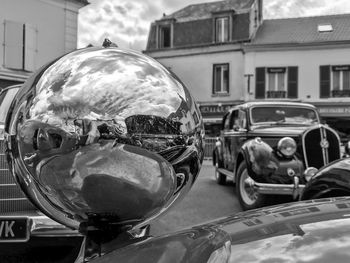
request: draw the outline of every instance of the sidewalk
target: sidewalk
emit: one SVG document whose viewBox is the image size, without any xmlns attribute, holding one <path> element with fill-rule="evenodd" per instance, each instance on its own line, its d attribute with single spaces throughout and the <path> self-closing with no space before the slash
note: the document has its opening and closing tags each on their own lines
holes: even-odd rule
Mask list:
<svg viewBox="0 0 350 263">
<path fill-rule="evenodd" d="M 211 159 L 204 159 L 202 165 L 205 166 L 213 166 L 213 163 Z"/>
</svg>

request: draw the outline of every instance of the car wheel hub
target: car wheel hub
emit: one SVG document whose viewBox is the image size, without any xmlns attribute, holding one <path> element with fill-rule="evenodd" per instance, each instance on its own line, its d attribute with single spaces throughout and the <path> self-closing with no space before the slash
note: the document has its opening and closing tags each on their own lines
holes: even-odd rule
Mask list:
<svg viewBox="0 0 350 263">
<path fill-rule="evenodd" d="M 253 188 L 254 183 L 253 179 L 248 175 L 247 169 L 245 169 L 242 174 L 241 176 L 240 185 L 240 192 L 242 200 L 248 205 L 252 205 L 256 202 L 258 198 L 258 194 L 254 187 Z"/>
</svg>

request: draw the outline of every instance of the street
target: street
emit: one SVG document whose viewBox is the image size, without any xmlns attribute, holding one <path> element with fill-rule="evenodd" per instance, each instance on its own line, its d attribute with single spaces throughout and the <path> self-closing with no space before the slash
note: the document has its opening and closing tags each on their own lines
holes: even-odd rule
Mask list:
<svg viewBox="0 0 350 263">
<path fill-rule="evenodd" d="M 241 211 L 241 209 L 236 198 L 234 191 L 234 186 L 232 182 L 228 182 L 228 184 L 224 186 L 217 184 L 214 178 L 214 168 L 212 165 L 211 161 L 204 161 L 199 177 L 190 191 L 184 199 L 164 215 L 154 221 L 151 225 L 151 234 L 156 236 L 180 230 L 184 228 L 203 223 L 218 218 L 222 217 Z"/>
</svg>

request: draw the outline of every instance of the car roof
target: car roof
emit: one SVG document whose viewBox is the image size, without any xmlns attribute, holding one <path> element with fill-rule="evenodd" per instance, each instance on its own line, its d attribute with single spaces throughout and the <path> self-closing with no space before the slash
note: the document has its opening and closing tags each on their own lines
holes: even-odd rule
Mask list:
<svg viewBox="0 0 350 263">
<path fill-rule="evenodd" d="M 272 101 L 269 100 L 265 101 L 256 101 L 246 102 L 242 104 L 237 105 L 231 108 L 230 111 L 241 108 L 245 108 L 246 109 L 256 106 L 278 106 L 282 107 L 295 106 L 304 107 L 313 109 L 317 109 L 314 105 L 307 103 L 298 102 L 282 101 Z"/>
</svg>

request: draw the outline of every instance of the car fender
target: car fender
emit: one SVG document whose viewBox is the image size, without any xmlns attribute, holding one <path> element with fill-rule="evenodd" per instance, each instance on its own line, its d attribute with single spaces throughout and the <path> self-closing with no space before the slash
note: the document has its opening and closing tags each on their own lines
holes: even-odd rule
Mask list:
<svg viewBox="0 0 350 263">
<path fill-rule="evenodd" d="M 258 182 L 262 182 L 263 178 L 276 171 L 279 167 L 279 162 L 276 158 L 273 153 L 273 149 L 259 137 L 250 140 L 244 143 L 238 156 L 236 163 L 236 167 L 235 171 L 237 172 L 239 166 L 243 159 L 246 163 L 248 172 L 250 176 L 253 179 Z"/>
<path fill-rule="evenodd" d="M 340 159 L 333 162 L 319 170 L 309 181 L 305 186 L 304 190 L 299 200 L 306 200 L 322 198 L 331 197 L 350 195 L 350 158 L 343 158 L 345 159 Z"/>
</svg>

